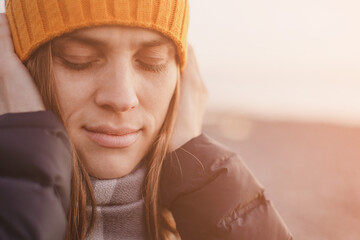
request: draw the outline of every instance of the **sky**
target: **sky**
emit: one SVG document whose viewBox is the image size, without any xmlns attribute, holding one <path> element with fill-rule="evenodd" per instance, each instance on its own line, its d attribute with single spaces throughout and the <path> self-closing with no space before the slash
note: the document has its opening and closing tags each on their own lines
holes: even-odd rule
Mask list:
<svg viewBox="0 0 360 240">
<path fill-rule="evenodd" d="M 358 13 L 360 2 L 355 0 L 301 0 L 296 1 L 280 0 L 249 0 L 245 1 L 233 0 L 216 1 L 212 0 L 191 0 L 191 22 L 189 38 L 197 53 L 202 73 L 210 91 L 210 106 L 219 109 L 227 109 L 271 119 L 290 119 L 312 121 L 325 121 L 356 124 L 360 124 L 360 17 Z"/>
<path fill-rule="evenodd" d="M 270 0 L 190 0 L 190 17 L 189 40 L 196 52 L 203 78 L 210 92 L 208 110 L 223 110 L 236 112 L 263 119 L 317 121 L 345 124 L 360 125 L 360 16 L 358 12 L 360 1 L 356 0 Z M 2 13 L 4 0 L 0 0 Z"/>
</svg>

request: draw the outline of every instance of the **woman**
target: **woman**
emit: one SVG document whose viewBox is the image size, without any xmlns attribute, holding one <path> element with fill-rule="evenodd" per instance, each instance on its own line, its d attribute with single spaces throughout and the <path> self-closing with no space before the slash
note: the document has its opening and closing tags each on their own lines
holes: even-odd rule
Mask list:
<svg viewBox="0 0 360 240">
<path fill-rule="evenodd" d="M 271 204 L 264 197 L 262 189 L 236 155 L 201 134 L 201 120 L 206 92 L 200 79 L 193 54 L 190 50 L 186 69 L 186 40 L 188 21 L 188 3 L 184 0 L 135 1 L 81 0 L 9 1 L 5 4 L 13 41 L 4 15 L 1 16 L 0 35 L 2 102 L 0 123 L 1 155 L 6 159 L 1 161 L 2 188 L 11 194 L 2 204 L 1 216 L 3 237 L 45 239 L 119 239 L 166 239 L 175 234 L 184 239 L 287 239 L 291 238 Z M 72 177 L 69 164 L 72 159 Z M 71 179 L 71 195 L 68 189 Z"/>
</svg>

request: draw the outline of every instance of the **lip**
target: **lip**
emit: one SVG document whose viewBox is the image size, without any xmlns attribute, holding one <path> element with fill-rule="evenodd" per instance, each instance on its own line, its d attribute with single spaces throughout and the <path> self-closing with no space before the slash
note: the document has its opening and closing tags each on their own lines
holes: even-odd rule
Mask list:
<svg viewBox="0 0 360 240">
<path fill-rule="evenodd" d="M 141 130 L 137 129 L 127 128 L 126 127 L 118 128 L 117 129 L 105 126 L 97 126 L 93 127 L 85 126 L 83 128 L 90 140 L 103 147 L 110 148 L 124 148 L 128 147 L 134 143 L 138 138 L 140 136 Z"/>
</svg>

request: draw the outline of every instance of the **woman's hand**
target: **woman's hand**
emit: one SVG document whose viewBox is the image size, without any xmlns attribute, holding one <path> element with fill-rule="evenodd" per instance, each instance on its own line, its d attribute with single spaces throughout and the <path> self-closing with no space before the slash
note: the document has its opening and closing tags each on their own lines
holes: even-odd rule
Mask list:
<svg viewBox="0 0 360 240">
<path fill-rule="evenodd" d="M 200 135 L 202 131 L 203 116 L 205 109 L 205 104 L 207 99 L 208 93 L 201 76 L 193 48 L 189 44 L 188 49 L 188 55 L 187 64 L 181 75 L 180 92 L 180 99 L 178 111 L 178 115 L 176 120 L 175 125 L 172 141 L 172 146 L 173 150 L 181 146 L 191 139 Z"/>
<path fill-rule="evenodd" d="M 45 109 L 40 95 L 34 83 L 34 82 L 27 69 L 22 63 L 14 51 L 11 35 L 7 18 L 4 13 L 0 13 L 0 115 L 12 112 L 19 112 L 40 111 Z"/>
</svg>

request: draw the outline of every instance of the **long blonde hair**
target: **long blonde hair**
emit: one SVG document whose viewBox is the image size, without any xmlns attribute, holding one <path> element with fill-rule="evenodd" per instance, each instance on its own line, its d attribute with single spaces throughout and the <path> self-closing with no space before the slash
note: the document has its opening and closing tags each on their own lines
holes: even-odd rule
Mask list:
<svg viewBox="0 0 360 240">
<path fill-rule="evenodd" d="M 161 129 L 146 157 L 148 164 L 148 170 L 146 179 L 144 184 L 144 188 L 146 219 L 148 234 L 150 238 L 155 240 L 162 239 L 167 239 L 168 233 L 176 233 L 173 220 L 165 215 L 166 210 L 161 206 L 159 196 L 159 184 L 162 166 L 164 160 L 166 155 L 170 150 L 170 141 L 174 126 L 179 98 L 180 90 L 180 69 L 175 90 L 169 105 L 168 111 Z M 96 203 L 88 172 L 86 170 L 82 161 L 78 156 L 75 149 L 73 147 L 73 168 L 71 184 L 71 202 L 68 214 L 68 224 L 65 239 L 72 240 L 82 240 L 91 230 L 96 217 L 95 213 Z M 54 112 L 62 121 L 66 128 L 66 124 L 62 118 L 60 109 L 56 94 L 56 88 L 54 82 L 55 77 L 52 66 L 52 55 L 51 42 L 40 47 L 29 59 L 26 64 L 40 92 L 46 108 Z M 92 209 L 91 216 L 86 216 L 86 207 L 91 205 Z"/>
</svg>

